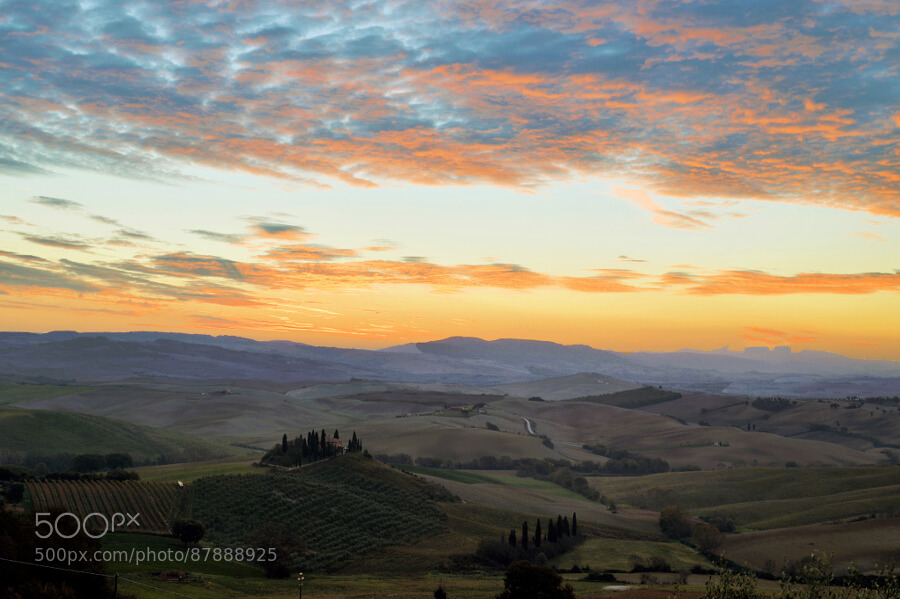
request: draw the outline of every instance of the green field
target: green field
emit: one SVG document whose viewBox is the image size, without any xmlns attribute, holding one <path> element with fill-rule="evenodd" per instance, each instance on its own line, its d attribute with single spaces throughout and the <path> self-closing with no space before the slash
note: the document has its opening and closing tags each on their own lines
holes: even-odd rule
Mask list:
<svg viewBox="0 0 900 599">
<path fill-rule="evenodd" d="M 502 485 L 539 492 L 552 496 L 583 501 L 590 501 L 583 496 L 549 481 L 543 481 L 528 477 L 520 477 L 507 471 L 475 471 L 444 469 L 405 465 L 397 465 L 396 467 L 405 471 L 466 484 L 489 484 Z"/>
<path fill-rule="evenodd" d="M 172 483 L 153 483 L 134 481 L 83 480 L 79 481 L 28 481 L 27 487 L 34 510 L 43 511 L 59 508 L 83 518 L 92 513 L 99 513 L 111 519 L 114 513 L 139 514 L 138 523 L 141 532 L 153 532 L 168 534 L 180 508 L 185 490 Z"/>
<path fill-rule="evenodd" d="M 79 393 L 89 389 L 92 387 L 84 386 L 52 385 L 28 384 L 20 384 L 0 382 L 0 405 L 6 405 L 40 399 L 46 399 Z"/>
<path fill-rule="evenodd" d="M 900 516 L 900 485 L 833 494 L 826 497 L 818 496 L 779 500 L 751 501 L 695 510 L 694 514 L 700 516 L 730 516 L 738 523 L 750 528 L 760 530 L 801 526 L 819 523 L 838 522 L 865 516 L 892 517 Z"/>
<path fill-rule="evenodd" d="M 180 481 L 187 483 L 206 476 L 240 474 L 259 473 L 263 471 L 259 467 L 251 465 L 259 459 L 260 455 L 236 456 L 203 462 L 171 464 L 134 468 L 133 470 L 138 473 L 142 481 L 153 482 L 175 482 Z"/>
<path fill-rule="evenodd" d="M 530 490 L 557 497 L 579 501 L 590 502 L 587 498 L 575 492 L 549 481 L 543 481 L 528 477 L 520 477 L 511 472 L 499 471 L 494 475 L 499 483 L 517 488 Z"/>
<path fill-rule="evenodd" d="M 809 548 L 847 547 L 846 560 L 867 556 L 877 532 L 881 535 L 880 560 L 896 547 L 884 516 L 900 513 L 900 466 L 736 467 L 744 463 L 857 464 L 884 460 L 882 453 L 767 433 L 750 433 L 733 428 L 688 426 L 679 421 L 678 400 L 700 415 L 705 400 L 688 397 L 658 404 L 666 392 L 645 389 L 593 401 L 534 402 L 492 396 L 484 413 L 465 418 L 438 418 L 433 414 L 447 405 L 472 405 L 473 397 L 371 387 L 367 393 L 344 397 L 325 396 L 316 388 L 303 393 L 230 385 L 180 382 L 146 385 L 136 383 L 85 387 L 0 384 L 0 450 L 15 453 L 131 453 L 137 463 L 176 458 L 185 462 L 136 468 L 142 479 L 133 489 L 174 488 L 179 480 L 189 485 L 182 500 L 170 510 L 143 508 L 161 532 L 177 513 L 200 520 L 207 529 L 199 548 L 254 547 L 266 527 L 295 532 L 307 548 L 295 558 L 290 579 L 267 580 L 257 565 L 210 561 L 183 563 L 156 560 L 137 566 L 120 559 L 108 564 L 108 570 L 123 573 L 121 590 L 142 597 L 169 597 L 172 590 L 191 597 L 296 597 L 295 569 L 307 572 L 304 594 L 308 597 L 379 596 L 429 597 L 442 579 L 452 599 L 494 597 L 502 587 L 502 575 L 471 561 L 480 541 L 500 539 L 523 521 L 576 513 L 587 540 L 550 563 L 556 567 L 590 566 L 592 570 L 631 570 L 634 560 L 664 559 L 675 571 L 711 564 L 689 546 L 664 539 L 655 512 L 672 503 L 688 509 L 693 517 L 718 516 L 733 518 L 742 534 L 730 535 L 722 550 L 740 563 L 765 564 L 770 544 L 780 547 L 803 537 L 794 555 L 804 555 Z M 467 461 L 486 455 L 604 461 L 580 448 L 590 442 L 661 457 L 673 465 L 698 464 L 711 469 L 631 477 L 589 477 L 591 486 L 620 506 L 618 513 L 554 483 L 516 476 L 513 471 L 439 469 L 404 465 L 389 468 L 359 455 L 347 455 L 288 473 L 252 466 L 261 453 L 224 444 L 230 441 L 269 447 L 285 433 L 289 436 L 311 427 L 359 433 L 369 452 Z M 134 496 L 95 493 L 104 483 L 55 483 L 44 488 L 31 483 L 25 505 L 44 491 L 49 497 L 33 506 L 72 501 L 72 511 L 132 511 Z M 181 549 L 183 544 L 167 536 L 112 535 L 103 541 L 106 549 Z M 778 423 L 786 427 L 811 409 L 801 405 L 755 421 L 761 427 Z M 841 421 L 865 423 L 883 424 L 887 417 L 840 410 Z M 152 573 L 162 570 L 187 571 L 194 582 L 167 583 Z M 521 414 L 556 443 L 553 450 L 525 431 Z M 728 397 L 731 407 L 704 411 L 705 418 L 753 408 Z M 608 401 L 662 408 L 668 416 L 605 405 Z M 88 411 L 96 415 L 8 406 L 15 402 Z M 599 595 L 603 585 L 575 581 L 580 596 Z M 831 418 L 839 415 L 826 405 L 813 407 Z M 830 524 L 870 515 L 878 517 L 850 524 Z M 487 421 L 500 425 L 501 431 L 486 430 Z"/>
<path fill-rule="evenodd" d="M 307 548 L 299 564 L 306 570 L 321 570 L 332 567 L 385 545 L 407 542 L 442 532 L 447 518 L 435 502 L 451 498 L 442 489 L 358 455 L 345 455 L 307 468 L 297 473 L 279 473 L 232 475 L 201 478 L 192 483 L 193 502 L 191 516 L 205 524 L 209 541 L 226 546 L 247 546 L 268 524 L 288 529 L 301 537 Z"/>
<path fill-rule="evenodd" d="M 469 574 L 465 575 L 441 573 L 411 576 L 352 575 L 317 575 L 304 572 L 303 595 L 304 599 L 325 598 L 333 599 L 348 597 L 369 599 L 373 597 L 402 597 L 420 599 L 431 599 L 434 591 L 441 583 L 452 599 L 483 599 L 493 597 L 503 589 L 503 574 Z M 141 599 L 172 599 L 174 591 L 195 599 L 237 599 L 251 597 L 270 599 L 296 599 L 298 595 L 298 584 L 295 576 L 282 580 L 209 574 L 202 575 L 202 582 L 167 584 L 147 572 L 123 575 L 120 579 L 119 588 L 124 592 L 132 594 Z M 575 582 L 574 587 L 583 593 L 587 591 L 596 591 L 600 588 L 597 584 Z"/>
<path fill-rule="evenodd" d="M 416 474 L 420 474 L 467 484 L 503 484 L 500 480 L 483 474 L 468 471 L 432 468 L 404 464 L 402 465 L 395 465 L 398 469 Z"/>
<path fill-rule="evenodd" d="M 339 572 L 327 574 L 305 571 L 303 595 L 308 598 L 367 597 L 413 597 L 429 599 L 441 583 L 453 599 L 482 599 L 495 596 L 503 587 L 503 572 L 470 571 L 455 574 L 442 568 L 449 556 L 472 553 L 480 540 L 496 537 L 499 532 L 520 524 L 523 514 L 457 503 L 445 503 L 440 506 L 447 518 L 445 530 L 415 542 L 385 546 L 361 559 L 352 561 Z M 212 560 L 191 561 L 186 563 L 158 560 L 137 565 L 120 556 L 104 564 L 107 573 L 119 573 L 119 591 L 144 599 L 171 597 L 173 592 L 196 599 L 229 598 L 288 598 L 297 596 L 298 589 L 294 571 L 286 580 L 265 579 L 260 570 L 252 565 Z M 159 552 L 167 549 L 180 550 L 184 546 L 173 538 L 136 534 L 117 534 L 104 537 L 103 549 L 109 551 L 153 550 Z M 602 589 L 603 585 L 581 581 L 583 575 L 565 575 L 580 597 L 590 596 Z M 189 582 L 167 583 L 157 575 L 162 571 L 186 572 Z M 201 541 L 199 549 L 210 547 L 208 541 Z"/>
<path fill-rule="evenodd" d="M 42 410 L 30 410 L 5 406 L 0 408 L 0 449 L 12 452 L 31 452 L 46 455 L 65 453 L 69 454 L 122 452 L 130 454 L 137 461 L 164 459 L 168 461 L 194 461 L 219 457 L 236 453 L 235 448 L 221 444 L 208 442 L 174 432 L 132 424 L 103 417 L 76 413 Z"/>
<path fill-rule="evenodd" d="M 640 499 L 641 495 L 653 488 L 667 489 L 675 493 L 679 505 L 690 509 L 759 500 L 773 500 L 820 496 L 863 489 L 900 485 L 900 467 L 794 468 L 789 469 L 763 468 L 746 468 L 712 471 L 676 472 L 637 477 L 594 477 L 589 480 L 593 486 L 611 498 L 623 502 Z"/>
<path fill-rule="evenodd" d="M 592 538 L 584 541 L 572 551 L 554 559 L 549 563 L 561 568 L 570 568 L 574 565 L 581 567 L 589 566 L 593 570 L 629 571 L 633 568 L 632 555 L 642 559 L 645 563 L 654 557 L 664 559 L 675 571 L 688 570 L 696 564 L 706 568 L 713 568 L 712 564 L 695 550 L 678 542 L 661 542 L 599 538 Z"/>
<path fill-rule="evenodd" d="M 451 599 L 486 599 L 494 597 L 503 590 L 503 575 L 482 573 L 462 574 L 437 573 L 416 576 L 334 575 L 317 576 L 305 573 L 302 595 L 306 599 L 325 599 L 348 598 L 369 599 L 375 597 L 402 597 L 410 599 L 432 599 L 434 590 L 441 584 Z M 172 599 L 172 586 L 177 592 L 195 599 L 237 599 L 251 597 L 271 599 L 293 599 L 298 597 L 298 584 L 294 577 L 284 580 L 272 580 L 211 575 L 204 575 L 202 582 L 168 585 L 146 573 L 120 577 L 120 589 L 141 599 Z M 606 585 L 582 581 L 584 574 L 564 575 L 567 583 L 573 586 L 577 597 L 594 597 Z M 155 589 L 146 587 L 151 584 Z"/>
<path fill-rule="evenodd" d="M 619 504 L 659 510 L 665 504 L 676 504 L 692 511 L 694 515 L 731 515 L 738 524 L 760 529 L 808 524 L 871 514 L 891 515 L 886 513 L 900 503 L 900 467 L 878 467 L 822 468 L 745 468 L 729 470 L 669 473 L 638 477 L 593 477 L 589 479 L 592 486 Z"/>
</svg>

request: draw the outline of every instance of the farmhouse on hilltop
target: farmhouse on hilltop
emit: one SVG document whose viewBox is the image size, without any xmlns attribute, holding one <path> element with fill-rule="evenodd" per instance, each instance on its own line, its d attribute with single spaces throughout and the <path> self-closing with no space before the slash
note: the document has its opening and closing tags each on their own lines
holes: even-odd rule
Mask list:
<svg viewBox="0 0 900 599">
<path fill-rule="evenodd" d="M 342 441 L 338 438 L 331 437 L 326 435 L 325 443 L 334 450 L 335 455 L 344 453 L 344 449 L 342 443 Z"/>
</svg>

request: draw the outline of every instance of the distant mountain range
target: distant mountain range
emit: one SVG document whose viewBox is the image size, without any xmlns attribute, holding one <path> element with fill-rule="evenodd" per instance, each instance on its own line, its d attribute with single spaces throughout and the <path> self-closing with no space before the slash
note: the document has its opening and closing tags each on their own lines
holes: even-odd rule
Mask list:
<svg viewBox="0 0 900 599">
<path fill-rule="evenodd" d="M 542 341 L 510 339 L 487 341 L 476 338 L 455 337 L 432 342 L 402 345 L 375 351 L 314 346 L 286 341 L 259 341 L 238 337 L 155 332 L 89 333 L 58 331 L 45 334 L 0 332 L 0 375 L 10 377 L 43 377 L 58 380 L 97 382 L 146 377 L 164 377 L 206 379 L 252 379 L 282 382 L 343 381 L 351 378 L 412 383 L 457 383 L 480 386 L 512 384 L 584 373 L 596 373 L 636 383 L 689 391 L 766 396 L 823 397 L 900 395 L 900 362 L 861 360 L 825 352 L 807 351 L 792 353 L 789 348 L 749 348 L 741 352 L 722 350 L 707 352 L 698 351 L 617 353 L 581 345 L 563 345 Z"/>
</svg>

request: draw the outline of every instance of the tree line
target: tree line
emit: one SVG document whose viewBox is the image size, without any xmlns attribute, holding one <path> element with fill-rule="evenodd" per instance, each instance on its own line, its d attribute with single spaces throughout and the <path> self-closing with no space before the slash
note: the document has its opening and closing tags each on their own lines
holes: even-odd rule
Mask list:
<svg viewBox="0 0 900 599">
<path fill-rule="evenodd" d="M 556 519 L 548 518 L 545 523 L 541 518 L 536 519 L 534 526 L 530 529 L 528 521 L 523 521 L 520 528 L 513 528 L 498 541 L 482 541 L 475 555 L 484 563 L 497 567 L 505 567 L 522 559 L 541 565 L 572 548 L 581 538 L 577 521 L 577 514 L 573 512 L 571 523 L 568 518 L 558 515 Z"/>
<path fill-rule="evenodd" d="M 590 486 L 585 476 L 632 476 L 670 471 L 669 463 L 657 458 L 650 458 L 622 450 L 613 450 L 601 445 L 590 446 L 586 444 L 585 449 L 608 458 L 606 463 L 602 464 L 588 460 L 574 463 L 564 459 L 543 458 L 545 459 L 484 456 L 465 462 L 436 458 L 419 457 L 414 459 L 407 454 L 387 455 L 375 455 L 376 459 L 385 463 L 402 464 L 414 464 L 425 467 L 447 469 L 486 470 L 516 470 L 517 476 L 549 481 L 575 492 L 593 501 L 599 501 L 614 510 L 613 506 L 595 489 Z"/>
<path fill-rule="evenodd" d="M 542 458 L 512 458 L 508 456 L 481 456 L 467 462 L 428 457 L 413 457 L 407 454 L 379 454 L 374 457 L 385 463 L 418 465 L 431 468 L 477 470 L 518 470 L 521 476 L 550 476 L 555 469 L 566 468 L 578 473 L 597 476 L 633 476 L 669 472 L 671 467 L 664 459 L 652 458 L 624 450 L 608 448 L 602 445 L 584 445 L 583 448 L 607 459 L 605 464 L 589 460 L 574 463 L 564 459 Z"/>
</svg>

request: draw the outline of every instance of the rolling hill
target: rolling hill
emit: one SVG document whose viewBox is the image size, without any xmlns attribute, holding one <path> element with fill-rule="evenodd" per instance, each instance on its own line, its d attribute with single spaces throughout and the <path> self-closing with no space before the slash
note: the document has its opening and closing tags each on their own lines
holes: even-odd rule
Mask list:
<svg viewBox="0 0 900 599">
<path fill-rule="evenodd" d="M 759 464 L 784 466 L 788 460 L 801 464 L 861 465 L 888 461 L 883 449 L 872 444 L 848 445 L 825 438 L 792 434 L 798 430 L 807 431 L 819 421 L 798 408 L 788 421 L 752 407 L 759 414 L 751 420 L 757 430 L 747 431 L 745 421 L 731 420 L 697 425 L 718 406 L 735 404 L 732 409 L 745 411 L 748 400 L 709 400 L 710 412 L 703 415 L 697 408 L 706 400 L 689 395 L 674 399 L 678 394 L 654 388 L 641 388 L 611 394 L 561 401 L 532 401 L 511 396 L 457 394 L 401 388 L 374 391 L 368 382 L 336 385 L 343 390 L 369 391 L 333 397 L 318 387 L 283 393 L 252 387 L 223 387 L 203 382 L 172 382 L 151 384 L 123 383 L 99 385 L 72 395 L 27 400 L 17 405 L 30 409 L 75 411 L 156 427 L 186 435 L 268 448 L 276 435 L 313 426 L 356 430 L 373 452 L 466 461 L 485 455 L 520 457 L 548 457 L 603 461 L 582 449 L 582 444 L 600 444 L 664 459 L 672 465 L 711 468 Z M 898 414 L 863 415 L 861 410 L 841 410 L 847 423 L 858 420 L 858 434 L 882 435 L 884 443 L 898 443 L 896 430 L 877 428 Z M 548 435 L 555 446 L 550 450 L 536 435 Z M 812 402 L 816 410 L 833 411 L 828 405 Z M 691 420 L 677 415 L 691 411 Z M 488 430 L 490 424 L 500 430 Z"/>
<path fill-rule="evenodd" d="M 624 354 L 578 345 L 563 345 L 542 341 L 507 339 L 491 341 L 461 337 L 392 347 L 377 351 L 313 346 L 285 341 L 257 341 L 235 337 L 148 332 L 118 333 L 79 333 L 66 331 L 44 334 L 0 333 L 0 375 L 56 378 L 65 381 L 107 381 L 143 377 L 168 377 L 194 379 L 293 381 L 297 383 L 347 381 L 354 378 L 386 382 L 460 384 L 474 386 L 504 385 L 592 372 L 640 384 L 703 392 L 804 397 L 839 397 L 847 395 L 896 395 L 900 384 L 900 363 L 853 359 L 823 352 L 791 352 L 785 349 L 750 348 L 742 352 L 715 351 L 643 352 Z"/>
<path fill-rule="evenodd" d="M 527 382 L 493 386 L 492 389 L 510 395 L 527 398 L 536 396 L 544 399 L 553 401 L 571 399 L 580 397 L 606 395 L 641 388 L 641 386 L 627 381 L 593 373 L 579 373 L 579 374 Z"/>
<path fill-rule="evenodd" d="M 0 408 L 0 449 L 12 459 L 29 453 L 43 455 L 91 453 L 103 454 L 119 452 L 130 453 L 136 462 L 156 461 L 161 458 L 168 462 L 204 460 L 236 453 L 234 448 L 179 434 L 94 415 L 43 410 L 28 410 L 6 406 Z"/>
<path fill-rule="evenodd" d="M 192 501 L 191 517 L 204 523 L 209 540 L 228 546 L 252 546 L 260 541 L 258 535 L 272 526 L 293 531 L 307 548 L 299 558 L 299 567 L 305 571 L 329 569 L 387 545 L 409 542 L 445 531 L 446 516 L 436 502 L 452 500 L 452 496 L 442 489 L 358 455 L 345 455 L 328 461 L 306 467 L 301 472 L 289 474 L 275 473 L 216 476 L 198 479 L 191 485 Z"/>
</svg>

